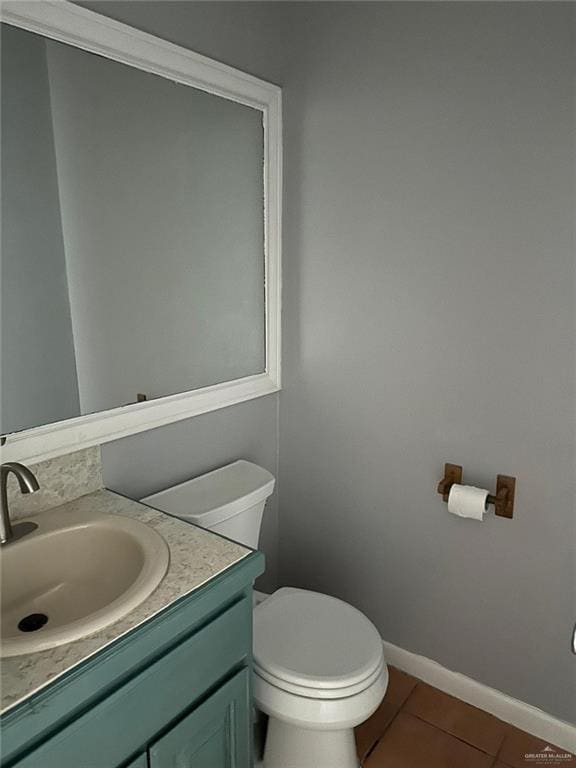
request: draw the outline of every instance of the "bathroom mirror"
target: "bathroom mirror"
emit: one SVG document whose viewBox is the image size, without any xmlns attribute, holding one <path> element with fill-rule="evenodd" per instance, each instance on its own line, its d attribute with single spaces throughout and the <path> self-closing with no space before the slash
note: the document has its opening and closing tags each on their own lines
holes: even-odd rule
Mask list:
<svg viewBox="0 0 576 768">
<path fill-rule="evenodd" d="M 69 3 L 3 3 L 1 52 L 2 150 L 2 316 L 0 433 L 6 436 L 3 460 L 38 458 L 102 442 L 274 391 L 279 388 L 280 90 L 275 86 Z"/>
</svg>

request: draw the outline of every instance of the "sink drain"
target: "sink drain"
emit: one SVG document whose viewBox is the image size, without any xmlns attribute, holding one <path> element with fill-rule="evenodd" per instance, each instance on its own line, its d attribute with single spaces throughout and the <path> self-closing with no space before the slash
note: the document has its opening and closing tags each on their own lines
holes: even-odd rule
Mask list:
<svg viewBox="0 0 576 768">
<path fill-rule="evenodd" d="M 23 632 L 33 632 L 42 628 L 48 621 L 48 616 L 41 613 L 33 613 L 23 618 L 18 624 L 18 629 Z"/>
</svg>

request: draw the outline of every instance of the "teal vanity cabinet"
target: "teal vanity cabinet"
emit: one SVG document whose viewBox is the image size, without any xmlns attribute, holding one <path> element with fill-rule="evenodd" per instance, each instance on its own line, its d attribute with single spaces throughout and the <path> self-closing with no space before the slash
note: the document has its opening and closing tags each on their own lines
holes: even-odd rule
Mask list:
<svg viewBox="0 0 576 768">
<path fill-rule="evenodd" d="M 252 582 L 263 570 L 264 557 L 255 551 L 199 589 L 181 599 L 11 709 L 1 718 L 2 738 L 2 768 L 249 768 L 252 764 L 251 744 Z"/>
</svg>

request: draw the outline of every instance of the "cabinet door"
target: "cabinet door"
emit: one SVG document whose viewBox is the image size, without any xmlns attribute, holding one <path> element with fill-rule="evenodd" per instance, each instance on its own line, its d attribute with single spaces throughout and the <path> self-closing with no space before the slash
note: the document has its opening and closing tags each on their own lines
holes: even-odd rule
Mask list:
<svg viewBox="0 0 576 768">
<path fill-rule="evenodd" d="M 251 768 L 249 671 L 245 669 L 240 672 L 220 688 L 202 704 L 182 720 L 164 736 L 149 748 L 150 768 Z"/>
</svg>

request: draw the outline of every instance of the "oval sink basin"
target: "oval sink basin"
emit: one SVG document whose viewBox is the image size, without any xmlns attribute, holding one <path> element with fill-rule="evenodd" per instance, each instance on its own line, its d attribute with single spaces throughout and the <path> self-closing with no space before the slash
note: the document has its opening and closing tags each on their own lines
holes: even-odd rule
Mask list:
<svg viewBox="0 0 576 768">
<path fill-rule="evenodd" d="M 148 597 L 164 577 L 169 563 L 169 549 L 163 538 L 152 528 L 134 519 L 119 516 L 54 510 L 45 512 L 34 518 L 39 528 L 26 536 L 3 547 L 0 552 L 1 605 L 0 656 L 6 657 L 35 652 L 66 643 L 92 633 L 116 621 L 131 611 Z"/>
</svg>

